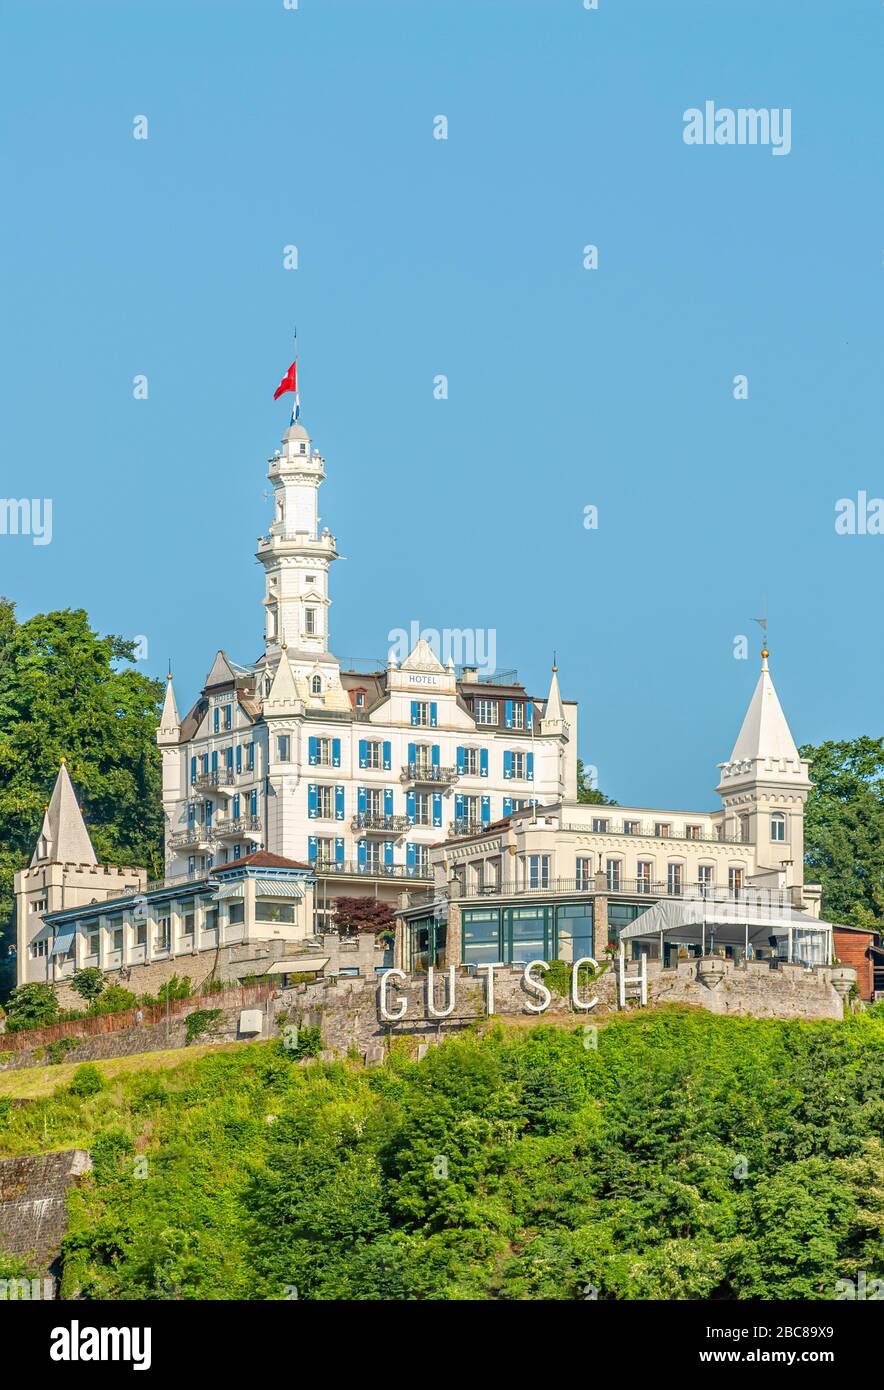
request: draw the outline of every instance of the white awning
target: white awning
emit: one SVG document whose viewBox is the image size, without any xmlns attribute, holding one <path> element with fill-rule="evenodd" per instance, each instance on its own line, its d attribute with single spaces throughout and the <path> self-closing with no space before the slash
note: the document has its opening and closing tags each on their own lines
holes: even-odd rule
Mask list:
<svg viewBox="0 0 884 1390">
<path fill-rule="evenodd" d="M 796 910 L 785 904 L 732 901 L 662 899 L 620 931 L 620 940 L 627 940 L 686 932 L 696 934 L 699 928 L 712 929 L 720 942 L 728 941 L 731 931 L 735 941 L 744 941 L 747 928 L 750 942 L 787 934 L 789 928 L 827 933 L 831 930 L 831 924 Z"/>
<path fill-rule="evenodd" d="M 315 956 L 311 954 L 274 962 L 265 973 L 271 975 L 317 971 L 328 965 L 329 957 Z"/>
</svg>

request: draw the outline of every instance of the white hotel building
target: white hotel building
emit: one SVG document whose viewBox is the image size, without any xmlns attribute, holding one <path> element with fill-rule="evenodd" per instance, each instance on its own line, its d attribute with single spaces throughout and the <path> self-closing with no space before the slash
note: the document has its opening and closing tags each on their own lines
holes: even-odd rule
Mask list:
<svg viewBox="0 0 884 1390">
<path fill-rule="evenodd" d="M 218 652 L 198 701 L 180 720 L 170 678 L 157 740 L 162 753 L 167 878 L 196 877 L 260 848 L 315 868 L 318 921 L 334 896 L 377 892 L 394 899 L 402 889 L 427 891 L 430 885 L 429 846 L 451 835 L 487 826 L 525 805 L 576 799 L 577 704 L 562 701 L 555 669 L 545 702 L 532 699 L 514 677 L 510 683 L 441 664 L 425 639 L 401 663 L 366 672 L 344 670 L 329 649 L 329 570 L 338 553 L 336 538 L 319 525 L 318 494 L 326 466 L 301 423 L 290 425 L 269 464 L 275 511 L 266 535 L 259 538 L 257 556 L 264 569 L 264 651 L 253 664 L 241 665 Z"/>
</svg>

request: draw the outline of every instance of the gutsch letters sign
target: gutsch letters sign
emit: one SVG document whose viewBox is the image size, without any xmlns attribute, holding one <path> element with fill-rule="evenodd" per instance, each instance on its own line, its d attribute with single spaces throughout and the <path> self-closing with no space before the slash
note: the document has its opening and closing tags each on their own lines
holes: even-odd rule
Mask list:
<svg viewBox="0 0 884 1390">
<path fill-rule="evenodd" d="M 540 1014 L 547 1010 L 552 1000 L 551 992 L 535 973 L 549 970 L 549 962 L 538 959 L 526 963 L 522 977 L 522 985 L 529 997 L 524 1004 L 529 1012 Z M 407 1017 L 409 1002 L 405 994 L 390 998 L 389 987 L 392 980 L 407 981 L 407 973 L 399 969 L 389 969 L 380 974 L 379 1007 L 381 1019 L 386 1022 L 399 1022 Z M 447 969 L 446 1006 L 438 1009 L 435 1002 L 435 972 L 433 967 L 427 968 L 426 1011 L 428 1017 L 438 1019 L 449 1017 L 454 1011 L 456 1004 L 456 965 Z M 571 973 L 571 1001 L 574 1009 L 585 1012 L 597 1007 L 598 997 L 587 1000 L 580 998 L 579 970 L 587 965 L 598 971 L 598 964 L 593 957 L 583 957 L 573 962 Z M 486 1014 L 494 1014 L 494 971 L 505 967 L 502 962 L 492 964 L 479 964 L 474 968 L 486 976 L 485 996 Z"/>
</svg>

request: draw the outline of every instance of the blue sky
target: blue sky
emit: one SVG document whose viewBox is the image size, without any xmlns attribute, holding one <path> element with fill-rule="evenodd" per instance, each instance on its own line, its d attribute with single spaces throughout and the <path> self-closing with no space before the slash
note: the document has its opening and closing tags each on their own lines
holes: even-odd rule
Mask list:
<svg viewBox="0 0 884 1390">
<path fill-rule="evenodd" d="M 758 673 L 756 617 L 767 604 L 774 680 L 798 741 L 880 734 L 884 660 L 880 608 L 884 537 L 835 535 L 836 500 L 883 493 L 881 394 L 884 261 L 880 81 L 884 9 L 868 0 L 743 0 L 739 7 L 705 0 L 602 0 L 588 13 L 579 0 L 302 0 L 296 12 L 276 0 L 2 4 L 3 224 L 2 495 L 53 498 L 53 543 L 0 535 L 0 591 L 16 599 L 21 617 L 53 607 L 85 607 L 99 630 L 148 636 L 151 674 L 172 658 L 180 706 L 191 703 L 218 647 L 245 661 L 261 653 L 261 574 L 254 543 L 269 519 L 265 465 L 287 422 L 287 404 L 271 400 L 299 327 L 302 416 L 329 466 L 320 506 L 345 558 L 332 569 L 332 647 L 340 657 L 384 657 L 391 628 L 494 628 L 499 668 L 516 667 L 533 693 L 544 694 L 554 647 L 565 697 L 580 700 L 580 753 L 619 802 L 711 807 L 718 763 L 729 754 Z M 682 112 L 704 104 L 792 109 L 792 150 L 685 145 Z M 583 246 L 599 246 L 599 270 L 583 270 Z M 299 270 L 283 269 L 284 245 L 299 246 Z M 148 400 L 133 400 L 133 376 L 148 375 Z M 733 399 L 733 377 L 748 376 L 749 399 Z M 449 399 L 433 399 L 436 374 L 449 377 Z M 149 139 L 133 139 L 135 116 L 148 116 Z M 733 659 L 738 635 L 750 637 L 749 660 Z M 449 139 L 432 138 L 438 114 L 449 118 Z M 598 530 L 583 527 L 588 504 L 599 507 Z"/>
</svg>

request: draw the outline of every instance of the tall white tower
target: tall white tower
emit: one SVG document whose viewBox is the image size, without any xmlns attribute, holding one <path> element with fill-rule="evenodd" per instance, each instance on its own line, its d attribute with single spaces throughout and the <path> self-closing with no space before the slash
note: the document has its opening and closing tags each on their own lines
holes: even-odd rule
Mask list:
<svg viewBox="0 0 884 1390">
<path fill-rule="evenodd" d="M 301 423 L 293 423 L 283 436 L 282 447 L 269 461 L 268 477 L 274 489 L 274 517 L 267 535 L 259 538 L 257 557 L 265 569 L 265 655 L 270 666 L 277 665 L 283 645 L 295 672 L 307 678 L 316 666 L 337 665 L 328 648 L 329 616 L 328 574 L 331 562 L 337 558 L 336 540 L 325 527 L 319 532 L 318 490 L 324 478 L 324 460 L 317 450 L 311 451 L 311 440 Z"/>
</svg>

